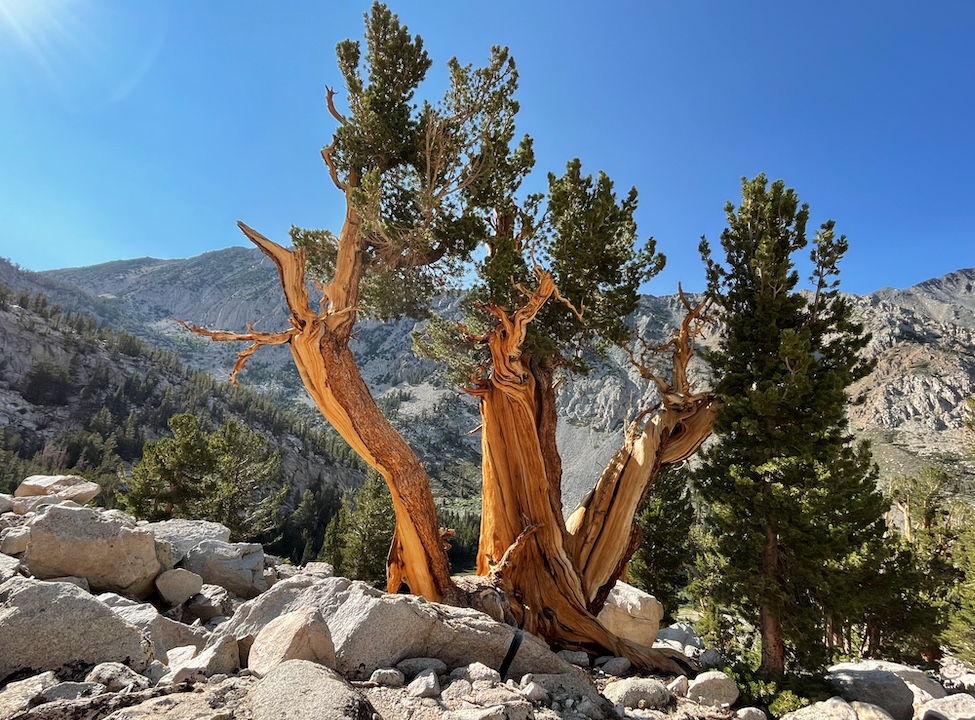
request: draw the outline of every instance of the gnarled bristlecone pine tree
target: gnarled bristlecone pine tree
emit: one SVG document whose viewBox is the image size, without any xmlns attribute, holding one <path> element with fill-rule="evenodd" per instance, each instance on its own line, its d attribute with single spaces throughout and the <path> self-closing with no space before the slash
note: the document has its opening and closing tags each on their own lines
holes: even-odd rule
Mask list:
<svg viewBox="0 0 975 720">
<path fill-rule="evenodd" d="M 341 113 L 329 88 L 326 103 L 339 128 L 322 155 L 333 183 L 345 198 L 346 214 L 340 233 L 292 228 L 293 248 L 285 248 L 241 223 L 241 229 L 277 266 L 292 325 L 284 332 L 225 332 L 190 326 L 190 330 L 218 341 L 249 341 L 235 365 L 233 378 L 261 345 L 287 343 L 306 389 L 326 419 L 389 486 L 396 515 L 396 531 L 387 566 L 390 592 L 407 585 L 411 592 L 436 601 L 465 602 L 452 581 L 428 477 L 419 459 L 377 407 L 348 347 L 359 314 L 385 319 L 429 313 L 429 300 L 476 271 L 474 286 L 467 291 L 468 319 L 461 325 L 432 317 L 416 349 L 446 361 L 450 377 L 460 377 L 481 402 L 484 488 L 478 574 L 507 593 L 512 614 L 521 626 L 561 647 L 620 654 L 643 667 L 676 672 L 687 666 L 682 655 L 629 644 L 603 628 L 595 617 L 639 542 L 632 520 L 638 503 L 661 465 L 689 457 L 710 433 L 715 402 L 710 393 L 692 393 L 685 371 L 706 308 L 687 302 L 688 316 L 672 345 L 675 379 L 669 383 L 643 369 L 663 391 L 657 410 L 644 414 L 587 499 L 565 524 L 561 501 L 561 464 L 555 440 L 557 383 L 561 373 L 586 371 L 584 352 L 626 345 L 632 334 L 622 320 L 636 308 L 639 286 L 663 267 L 652 240 L 637 249 L 635 190 L 618 202 L 609 177 L 583 177 L 579 161 L 570 162 L 564 177 L 549 176 L 548 194 L 518 194 L 534 163 L 531 139 L 515 140 L 517 73 L 506 49 L 493 47 L 488 65 L 477 69 L 450 60 L 448 89 L 440 102 L 416 104 L 413 98 L 431 63 L 421 43 L 379 2 L 366 15 L 366 53 L 354 40 L 339 43 L 337 52 L 349 108 Z M 317 279 L 321 298 L 312 306 L 306 279 Z"/>
</svg>

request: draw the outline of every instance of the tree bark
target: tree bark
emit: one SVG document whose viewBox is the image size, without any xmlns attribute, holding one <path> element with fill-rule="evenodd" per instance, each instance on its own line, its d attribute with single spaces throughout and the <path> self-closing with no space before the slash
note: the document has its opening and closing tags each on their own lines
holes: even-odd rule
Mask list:
<svg viewBox="0 0 975 720">
<path fill-rule="evenodd" d="M 785 651 L 780 612 L 774 603 L 767 602 L 760 607 L 761 652 L 762 656 L 759 672 L 768 677 L 782 675 L 785 670 Z M 778 536 L 773 526 L 765 526 L 766 539 L 762 555 L 762 577 L 772 587 L 777 587 L 780 583 L 778 572 L 779 553 L 778 546 Z"/>
<path fill-rule="evenodd" d="M 439 531 L 436 509 L 427 474 L 417 456 L 378 408 L 347 345 L 354 322 L 362 258 L 358 249 L 358 222 L 350 210 L 340 241 L 335 276 L 325 289 L 319 312 L 311 309 L 305 281 L 305 251 L 285 249 L 246 226 L 239 224 L 249 239 L 276 264 L 291 314 L 292 330 L 273 334 L 260 333 L 234 334 L 188 326 L 192 331 L 215 340 L 247 340 L 254 343 L 238 356 L 234 376 L 261 344 L 288 344 L 303 384 L 322 414 L 357 454 L 381 474 L 390 489 L 397 520 L 396 538 L 390 552 L 389 590 L 396 593 L 405 582 L 413 593 L 438 602 L 452 594 L 449 567 Z"/>
<path fill-rule="evenodd" d="M 584 499 L 567 521 L 569 550 L 584 579 L 584 591 L 591 610 L 598 613 L 612 587 L 624 572 L 627 563 L 639 545 L 631 542 L 635 529 L 634 518 L 644 496 L 662 465 L 678 463 L 690 456 L 712 432 L 716 404 L 712 395 L 704 394 L 691 399 L 682 406 L 666 408 L 650 421 L 636 437 L 630 436 L 608 465 L 593 489 Z"/>
<path fill-rule="evenodd" d="M 556 290 L 550 274 L 539 272 L 539 287 L 524 306 L 513 313 L 491 305 L 488 309 L 498 321 L 498 328 L 487 336 L 493 362 L 491 372 L 473 392 L 481 398 L 483 469 L 482 525 L 477 567 L 479 575 L 488 575 L 508 593 L 518 625 L 557 646 L 598 653 L 607 651 L 630 658 L 636 665 L 665 672 L 684 673 L 690 665 L 680 654 L 635 646 L 607 631 L 589 610 L 582 577 L 566 545 L 567 535 L 559 497 L 554 497 L 539 434 L 536 379 L 521 351 L 527 325 Z"/>
<path fill-rule="evenodd" d="M 693 354 L 694 340 L 708 321 L 705 315 L 708 299 L 694 306 L 681 291 L 680 296 L 687 310 L 676 337 L 658 348 L 648 348 L 652 353 L 669 352 L 673 354 L 672 377 L 669 382 L 651 372 L 646 363 L 631 354 L 631 359 L 643 377 L 656 383 L 662 398 L 660 405 L 638 433 L 640 418 L 631 426 L 623 446 L 615 455 L 592 490 L 567 520 L 569 550 L 584 579 L 584 590 L 590 610 L 596 614 L 600 611 L 611 588 L 625 571 L 626 564 L 639 545 L 638 530 L 634 522 L 636 512 L 644 496 L 662 466 L 682 462 L 695 452 L 711 434 L 718 404 L 712 393 L 694 393 L 687 376 L 687 367 Z"/>
</svg>

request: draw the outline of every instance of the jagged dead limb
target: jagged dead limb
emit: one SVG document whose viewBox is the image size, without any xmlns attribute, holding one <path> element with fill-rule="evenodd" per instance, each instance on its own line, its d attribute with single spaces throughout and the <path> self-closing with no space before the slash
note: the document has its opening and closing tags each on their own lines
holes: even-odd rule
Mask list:
<svg viewBox="0 0 975 720">
<path fill-rule="evenodd" d="M 693 666 L 683 655 L 634 645 L 609 632 L 589 609 L 582 577 L 566 545 L 567 536 L 560 500 L 550 493 L 536 422 L 535 380 L 521 351 L 527 327 L 541 307 L 555 295 L 555 283 L 549 273 L 537 270 L 538 284 L 522 306 L 512 312 L 496 306 L 485 306 L 498 323 L 496 329 L 483 338 L 491 350 L 492 366 L 489 376 L 479 378 L 472 393 L 479 397 L 482 420 L 483 483 L 481 536 L 478 557 L 478 574 L 490 577 L 508 595 L 518 625 L 559 647 L 626 656 L 639 667 L 672 673 L 686 672 Z"/>
<path fill-rule="evenodd" d="M 634 517 L 641 501 L 662 466 L 683 461 L 695 452 L 712 432 L 717 401 L 711 392 L 694 393 L 687 377 L 687 366 L 693 354 L 695 341 L 709 321 L 706 314 L 710 298 L 693 306 L 681 289 L 680 296 L 687 312 L 675 337 L 667 343 L 651 349 L 653 353 L 671 352 L 673 365 L 672 381 L 668 382 L 650 370 L 648 363 L 630 351 L 631 360 L 644 377 L 656 383 L 661 393 L 661 403 L 641 429 L 634 423 L 628 432 L 623 447 L 618 450 L 594 487 L 567 521 L 568 547 L 584 579 L 584 589 L 588 605 L 593 612 L 598 612 L 636 547 L 631 540 L 634 527 Z M 646 417 L 642 413 L 637 422 Z"/>
<path fill-rule="evenodd" d="M 397 562 L 396 591 L 404 581 L 412 592 L 432 600 L 447 600 L 454 594 L 446 557 L 442 546 L 434 501 L 426 473 L 415 454 L 380 411 L 362 377 L 347 344 L 355 314 L 354 270 L 338 266 L 343 262 L 356 262 L 358 242 L 341 243 L 335 276 L 325 288 L 325 295 L 318 311 L 311 308 L 305 278 L 305 252 L 287 249 L 240 223 L 241 228 L 251 241 L 275 263 L 290 313 L 291 330 L 279 333 L 229 333 L 188 326 L 191 331 L 216 341 L 250 341 L 252 345 L 239 355 L 235 371 L 263 344 L 288 344 L 306 390 L 324 416 L 349 445 L 385 479 L 390 489 L 397 520 L 397 544 L 394 548 Z M 358 223 L 347 223 L 342 233 L 357 233 Z"/>
</svg>

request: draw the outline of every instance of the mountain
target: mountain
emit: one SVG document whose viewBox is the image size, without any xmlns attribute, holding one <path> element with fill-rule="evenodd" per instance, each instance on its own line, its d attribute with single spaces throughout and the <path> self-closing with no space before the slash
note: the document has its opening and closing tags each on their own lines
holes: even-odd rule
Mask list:
<svg viewBox="0 0 975 720">
<path fill-rule="evenodd" d="M 17 473 L 26 467 L 35 471 L 81 469 L 114 487 L 119 465 L 128 465 L 140 459 L 144 443 L 170 434 L 166 422 L 175 413 L 190 412 L 204 419 L 211 429 L 233 418 L 263 435 L 270 449 L 281 453 L 283 476 L 294 491 L 288 501 L 294 505 L 305 488 L 349 488 L 361 484 L 365 473 L 362 464 L 331 428 L 307 408 L 282 409 L 267 395 L 214 380 L 207 372 L 186 367 L 176 354 L 155 347 L 127 333 L 99 325 L 95 318 L 51 302 L 46 295 L 0 283 L 0 492 L 9 491 L 24 478 Z M 43 285 L 43 281 L 24 276 L 21 287 Z M 16 280 L 5 267 L 4 277 Z M 101 500 L 112 504 L 111 496 Z"/>
<path fill-rule="evenodd" d="M 851 426 L 859 437 L 870 440 L 883 476 L 915 473 L 927 464 L 949 467 L 975 482 L 974 441 L 965 428 L 965 401 L 975 393 L 975 271 L 968 268 L 903 290 L 885 289 L 866 295 L 849 297 L 872 339 L 865 353 L 877 362 L 874 371 L 853 388 L 863 401 L 850 409 Z M 273 331 L 286 328 L 286 312 L 275 269 L 256 249 L 231 248 L 184 260 L 142 259 L 26 275 L 31 283 L 51 288 L 66 305 L 73 296 L 92 305 L 100 318 L 148 341 L 178 351 L 187 363 L 224 377 L 232 365 L 235 352 L 226 343 L 213 344 L 191 335 L 173 321 L 174 317 L 213 328 L 242 332 L 248 320 L 259 330 Z M 461 392 L 443 387 L 436 367 L 411 355 L 409 334 L 418 323 L 406 320 L 388 324 L 361 322 L 353 346 L 373 393 L 410 440 L 447 494 L 472 494 L 477 478 L 478 437 L 468 434 L 480 424 L 475 403 Z M 567 506 L 579 500 L 619 444 L 627 420 L 654 401 L 654 390 L 629 366 L 623 352 L 614 352 L 588 376 L 570 378 L 560 387 L 560 443 L 566 467 L 565 492 Z M 249 362 L 241 382 L 253 387 L 301 393 L 285 348 L 263 348 Z M 651 343 L 664 341 L 679 323 L 683 308 L 676 296 L 644 296 L 632 322 Z M 692 368 L 692 377 L 706 385 L 707 369 L 698 361 Z M 717 329 L 703 343 L 715 342 Z"/>
</svg>

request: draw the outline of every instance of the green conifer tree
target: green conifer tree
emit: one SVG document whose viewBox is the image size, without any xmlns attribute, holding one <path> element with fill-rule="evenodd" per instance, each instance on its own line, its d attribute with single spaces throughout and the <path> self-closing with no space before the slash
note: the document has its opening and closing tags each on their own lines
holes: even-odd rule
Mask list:
<svg viewBox="0 0 975 720">
<path fill-rule="evenodd" d="M 739 609 L 761 632 L 763 674 L 783 674 L 788 659 L 794 667 L 809 668 L 821 662 L 827 614 L 842 611 L 843 598 L 830 596 L 835 574 L 842 572 L 845 559 L 883 532 L 883 509 L 868 448 L 852 444 L 845 413 L 850 385 L 871 369 L 859 356 L 868 339 L 838 289 L 839 263 L 848 246 L 845 236 L 836 236 L 832 220 L 822 225 L 812 244 L 812 292 L 800 293 L 793 256 L 806 247 L 807 208 L 781 180 L 769 185 L 763 174 L 752 180 L 743 179 L 741 205 L 727 204 L 728 227 L 721 234 L 725 264 L 713 260 L 707 241 L 700 243 L 711 290 L 726 328 L 717 349 L 709 354 L 722 404 L 714 426 L 721 439 L 707 451 L 696 479 L 716 534 L 716 552 L 725 561 L 713 589 L 717 601 Z"/>
<path fill-rule="evenodd" d="M 642 542 L 630 561 L 628 568 L 628 582 L 654 595 L 664 605 L 664 619 L 673 622 L 681 600 L 681 595 L 689 582 L 687 567 L 693 560 L 692 528 L 696 514 L 690 498 L 688 470 L 685 465 L 664 467 L 648 491 L 635 520 L 641 532 Z"/>
</svg>

